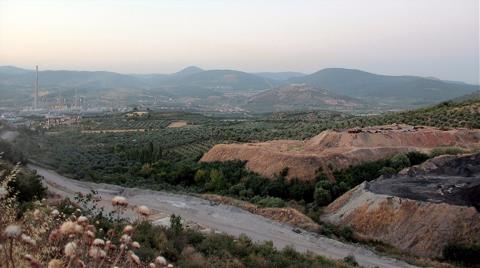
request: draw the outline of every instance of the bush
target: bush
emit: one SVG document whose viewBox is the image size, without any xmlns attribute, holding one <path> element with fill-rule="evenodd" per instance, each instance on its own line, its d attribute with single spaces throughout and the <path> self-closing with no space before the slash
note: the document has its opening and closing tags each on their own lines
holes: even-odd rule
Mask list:
<svg viewBox="0 0 480 268">
<path fill-rule="evenodd" d="M 343 238 L 348 241 L 353 241 L 355 240 L 354 236 L 354 232 L 353 232 L 352 228 L 348 227 L 349 226 L 345 226 L 340 229 L 338 234 Z"/>
<path fill-rule="evenodd" d="M 456 155 L 464 153 L 465 151 L 464 149 L 456 147 L 439 147 L 441 148 L 436 148 L 432 150 L 430 156 L 433 157 L 439 156 L 442 155 Z"/>
<path fill-rule="evenodd" d="M 31 172 L 28 172 L 22 169 L 20 169 L 15 178 L 8 183 L 8 186 L 12 188 L 12 192 L 16 194 L 16 198 L 18 202 L 23 203 L 41 199 L 46 195 L 46 188 L 42 184 L 39 176 Z"/>
<path fill-rule="evenodd" d="M 415 151 L 411 151 L 406 154 L 409 160 L 411 165 L 418 165 L 424 162 L 429 159 L 429 155 L 426 154 L 421 152 Z"/>
<path fill-rule="evenodd" d="M 380 171 L 381 174 L 384 175 L 391 175 L 396 173 L 397 172 L 396 169 L 395 169 L 391 167 L 383 167 Z"/>
<path fill-rule="evenodd" d="M 466 264 L 480 264 L 480 245 L 475 245 L 453 244 L 447 244 L 443 250 L 443 256 L 446 260 Z"/>
<path fill-rule="evenodd" d="M 397 170 L 400 170 L 411 165 L 409 158 L 404 154 L 398 154 L 396 155 L 390 159 L 390 167 L 391 167 Z"/>
<path fill-rule="evenodd" d="M 282 199 L 277 197 L 273 197 L 267 196 L 267 197 L 256 200 L 255 199 L 255 203 L 262 207 L 275 207 L 279 208 L 281 207 L 285 207 L 285 203 Z M 252 200 L 254 200 L 253 198 Z"/>
<path fill-rule="evenodd" d="M 347 256 L 342 260 L 346 263 L 352 266 L 356 267 L 360 266 L 359 265 L 354 256 L 353 255 L 349 255 Z"/>
<path fill-rule="evenodd" d="M 328 205 L 332 200 L 332 198 L 329 190 L 319 187 L 315 189 L 314 196 L 315 203 L 319 206 L 323 206 Z"/>
</svg>

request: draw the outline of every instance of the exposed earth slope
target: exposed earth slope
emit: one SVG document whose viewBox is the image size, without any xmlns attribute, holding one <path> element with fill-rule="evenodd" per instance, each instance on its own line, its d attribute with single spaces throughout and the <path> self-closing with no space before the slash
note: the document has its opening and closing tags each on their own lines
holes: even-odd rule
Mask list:
<svg viewBox="0 0 480 268">
<path fill-rule="evenodd" d="M 336 224 L 351 226 L 355 231 L 367 238 L 379 240 L 399 248 L 421 256 L 436 257 L 441 256 L 442 250 L 448 243 L 474 244 L 480 242 L 480 154 L 458 156 L 443 156 L 432 159 L 421 165 L 404 170 L 390 178 L 380 178 L 371 182 L 365 182 L 343 195 L 327 207 L 323 220 Z"/>
<path fill-rule="evenodd" d="M 326 171 L 343 168 L 369 161 L 373 161 L 389 157 L 402 152 L 415 151 L 427 151 L 439 147 L 456 147 L 471 148 L 480 146 L 480 130 L 459 129 L 445 131 L 430 127 L 415 127 L 407 125 L 388 125 L 358 129 L 354 129 L 338 131 L 332 130 L 325 131 L 307 141 L 289 140 L 278 140 L 266 142 L 239 144 L 221 144 L 215 146 L 200 159 L 205 162 L 235 160 L 247 161 L 247 168 L 266 177 L 272 177 L 279 173 L 285 168 L 289 169 L 288 178 L 296 177 L 303 180 L 313 179 L 319 167 Z"/>
</svg>

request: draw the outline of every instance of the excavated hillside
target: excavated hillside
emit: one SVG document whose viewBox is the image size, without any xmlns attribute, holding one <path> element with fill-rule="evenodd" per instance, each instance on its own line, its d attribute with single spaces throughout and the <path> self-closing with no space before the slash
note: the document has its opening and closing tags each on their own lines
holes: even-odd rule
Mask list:
<svg viewBox="0 0 480 268">
<path fill-rule="evenodd" d="M 406 169 L 388 178 L 382 177 L 370 182 L 365 182 L 340 197 L 328 206 L 322 219 L 333 224 L 350 226 L 359 234 L 368 239 L 379 240 L 414 254 L 429 257 L 440 257 L 444 247 L 449 243 L 474 244 L 480 243 L 480 153 L 475 154 L 458 156 L 441 156 L 430 160 L 421 165 Z"/>
<path fill-rule="evenodd" d="M 215 146 L 200 159 L 205 162 L 235 160 L 247 161 L 247 168 L 266 177 L 272 177 L 279 173 L 285 168 L 289 169 L 288 178 L 294 177 L 304 180 L 312 180 L 320 167 L 327 172 L 333 169 L 339 169 L 369 161 L 373 161 L 389 157 L 402 152 L 415 151 L 427 151 L 440 147 L 454 147 L 471 148 L 480 147 L 480 130 L 463 129 L 445 130 L 429 127 L 417 127 L 406 125 L 388 125 L 373 127 L 352 129 L 339 131 L 335 130 L 327 130 L 306 141 L 288 140 L 278 140 L 266 142 L 239 144 L 220 144 Z"/>
</svg>

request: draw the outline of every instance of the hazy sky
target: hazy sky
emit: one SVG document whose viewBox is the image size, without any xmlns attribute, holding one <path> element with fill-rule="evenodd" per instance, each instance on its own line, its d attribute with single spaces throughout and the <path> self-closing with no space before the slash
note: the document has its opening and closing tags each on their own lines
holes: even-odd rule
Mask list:
<svg viewBox="0 0 480 268">
<path fill-rule="evenodd" d="M 130 0 L 54 0 L 0 0 L 0 65 L 13 65 L 30 68 L 38 63 L 42 69 L 107 70 L 130 73 L 152 73 L 173 72 L 188 65 L 195 65 L 209 69 L 237 69 L 250 72 L 265 71 L 298 71 L 310 73 L 326 67 L 338 67 L 355 68 L 383 74 L 410 74 L 479 83 L 479 0 L 238 0 Z"/>
</svg>

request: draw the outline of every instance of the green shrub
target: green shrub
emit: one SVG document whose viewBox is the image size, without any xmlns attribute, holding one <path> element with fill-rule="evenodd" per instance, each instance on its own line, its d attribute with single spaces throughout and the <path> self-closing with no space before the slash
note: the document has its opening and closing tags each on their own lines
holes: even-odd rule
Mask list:
<svg viewBox="0 0 480 268">
<path fill-rule="evenodd" d="M 396 169 L 396 170 L 400 170 L 411 165 L 409 158 L 404 154 L 397 154 L 390 159 L 389 164 L 390 167 Z"/>
<path fill-rule="evenodd" d="M 319 187 L 315 189 L 314 196 L 315 203 L 319 206 L 323 206 L 327 205 L 332 201 L 332 197 L 330 191 L 325 189 L 321 187 Z"/>
<path fill-rule="evenodd" d="M 279 208 L 281 207 L 285 207 L 285 201 L 280 198 L 276 197 L 272 197 L 268 196 L 263 198 L 258 198 L 258 196 L 256 196 L 257 198 L 255 199 L 255 196 L 252 200 L 256 201 L 253 203 L 255 203 L 262 207 L 275 207 Z"/>
<path fill-rule="evenodd" d="M 475 245 L 453 244 L 447 244 L 443 250 L 443 256 L 446 260 L 466 264 L 480 264 L 480 245 Z"/>
<path fill-rule="evenodd" d="M 456 155 L 464 153 L 465 151 L 464 149 L 456 147 L 440 147 L 432 150 L 430 154 L 431 157 L 434 157 L 442 155 Z"/>
<path fill-rule="evenodd" d="M 352 266 L 356 267 L 360 266 L 359 265 L 354 256 L 353 255 L 349 255 L 347 256 L 342 260 L 346 263 Z"/>
<path fill-rule="evenodd" d="M 430 158 L 429 155 L 421 152 L 415 151 L 411 151 L 406 154 L 409 160 L 411 165 L 416 165 L 420 164 L 424 162 Z"/>
<path fill-rule="evenodd" d="M 12 188 L 14 193 L 16 193 L 17 200 L 21 203 L 30 202 L 35 200 L 39 200 L 46 196 L 46 188 L 42 184 L 39 176 L 34 173 L 25 171 L 26 170 L 21 169 L 21 171 L 17 173 L 15 179 L 10 181 L 8 185 Z"/>
</svg>

